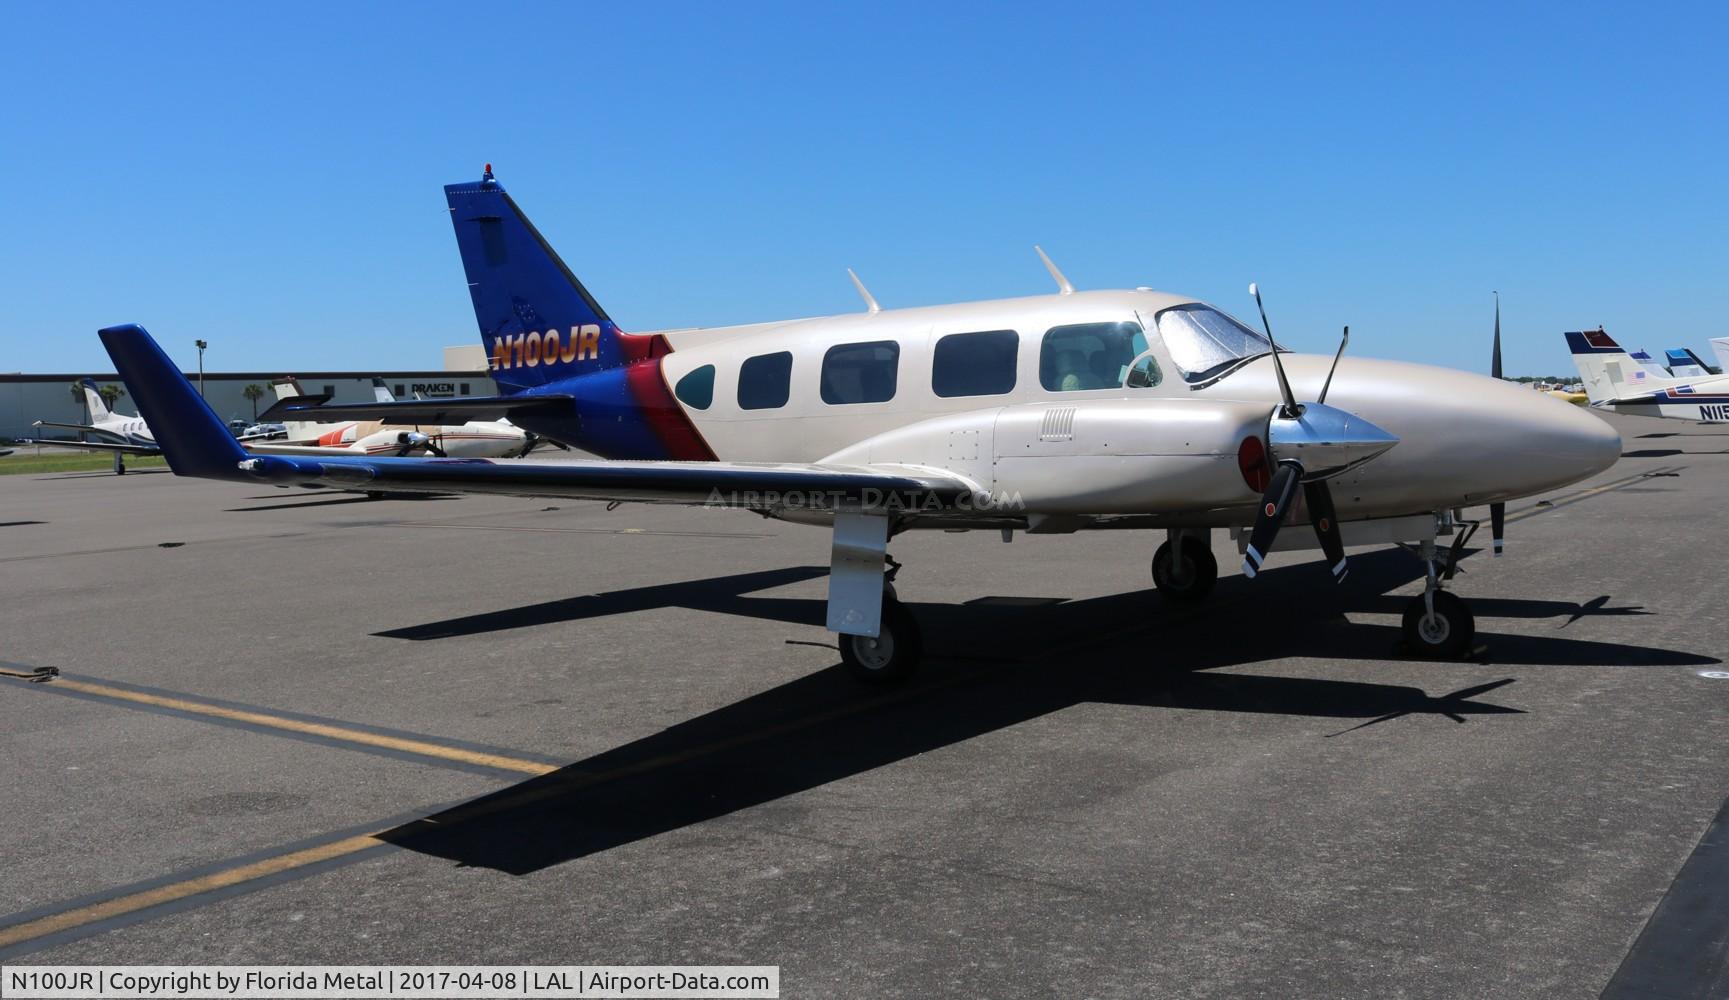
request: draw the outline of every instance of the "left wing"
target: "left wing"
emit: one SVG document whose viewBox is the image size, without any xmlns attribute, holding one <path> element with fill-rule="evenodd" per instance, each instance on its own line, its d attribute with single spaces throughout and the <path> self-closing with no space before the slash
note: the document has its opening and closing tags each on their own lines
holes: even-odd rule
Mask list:
<svg viewBox="0 0 1729 1000">
<path fill-rule="evenodd" d="M 989 496 L 976 485 L 947 472 L 902 466 L 845 466 L 698 462 L 592 461 L 552 464 L 475 460 L 249 455 L 141 326 L 103 328 L 99 334 L 176 475 L 399 492 L 455 492 L 713 505 L 768 511 L 814 509 L 834 513 L 827 625 L 834 632 L 875 637 L 881 629 L 887 543 L 893 517 L 908 510 L 922 515 L 972 507 Z"/>
<path fill-rule="evenodd" d="M 99 334 L 175 473 L 208 478 L 407 492 L 456 492 L 710 505 L 764 510 L 794 507 L 935 513 L 980 499 L 980 487 L 948 472 L 905 466 L 834 466 L 817 464 L 624 461 L 601 460 L 559 463 L 495 462 L 491 460 L 247 453 L 141 326 L 104 328 Z M 257 452 L 276 452 L 280 446 L 262 445 Z"/>
</svg>

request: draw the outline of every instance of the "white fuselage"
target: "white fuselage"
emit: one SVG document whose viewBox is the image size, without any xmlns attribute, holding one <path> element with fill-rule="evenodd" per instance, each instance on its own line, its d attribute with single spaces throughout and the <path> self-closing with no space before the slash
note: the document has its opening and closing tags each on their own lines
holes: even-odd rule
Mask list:
<svg viewBox="0 0 1729 1000">
<path fill-rule="evenodd" d="M 1270 356 L 1263 356 L 1193 382 L 1159 335 L 1158 313 L 1196 300 L 1152 291 L 1102 291 L 1033 297 L 664 334 L 674 350 L 662 360 L 664 378 L 696 429 L 721 461 L 912 465 L 952 472 L 994 495 L 1013 492 L 1046 514 L 1164 516 L 1190 524 L 1239 524 L 1258 499 L 1237 466 L 1237 448 L 1243 437 L 1262 433 L 1279 396 Z M 1344 357 L 1325 401 L 1362 417 L 1401 438 L 1393 450 L 1336 480 L 1334 490 L 1341 518 L 1384 516 L 1506 500 L 1557 488 L 1604 469 L 1619 456 L 1619 438 L 1610 426 L 1576 407 L 1498 380 L 1451 369 Z M 1123 370 L 1088 377 L 1057 376 L 1056 327 L 1123 322 L 1140 327 L 1159 374 L 1156 384 L 1135 388 L 1115 384 Z M 1017 337 L 1012 388 L 986 395 L 939 395 L 932 383 L 937 345 L 950 334 L 1013 330 Z M 825 355 L 833 348 L 877 342 L 892 343 L 899 352 L 888 397 L 877 402 L 834 402 L 823 399 Z M 753 409 L 740 405 L 740 372 L 748 359 L 784 352 L 792 356 L 784 405 Z M 1283 355 L 1298 400 L 1315 400 L 1333 358 Z M 680 382 L 712 365 L 712 399 L 706 407 L 695 406 Z"/>
</svg>

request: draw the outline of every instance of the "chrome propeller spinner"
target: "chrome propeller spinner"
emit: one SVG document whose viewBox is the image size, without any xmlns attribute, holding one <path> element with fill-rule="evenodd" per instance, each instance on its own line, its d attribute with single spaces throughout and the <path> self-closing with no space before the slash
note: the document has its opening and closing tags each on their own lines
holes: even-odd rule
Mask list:
<svg viewBox="0 0 1729 1000">
<path fill-rule="evenodd" d="M 1298 403 L 1291 388 L 1256 283 L 1248 288 L 1256 301 L 1267 336 L 1283 400 L 1269 418 L 1267 441 L 1274 470 L 1260 505 L 1245 553 L 1243 571 L 1250 579 L 1257 575 L 1280 530 L 1301 485 L 1316 534 L 1336 582 L 1342 582 L 1347 574 L 1347 562 L 1332 496 L 1326 481 L 1375 458 L 1397 444 L 1400 439 L 1359 416 L 1324 403 L 1349 338 L 1347 325 L 1317 402 Z"/>
</svg>

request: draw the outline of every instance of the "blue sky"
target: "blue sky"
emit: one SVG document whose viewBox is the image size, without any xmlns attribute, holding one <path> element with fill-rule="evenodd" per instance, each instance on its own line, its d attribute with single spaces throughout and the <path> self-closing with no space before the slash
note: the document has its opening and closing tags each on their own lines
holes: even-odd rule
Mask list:
<svg viewBox="0 0 1729 1000">
<path fill-rule="evenodd" d="M 1560 331 L 1602 324 L 1626 344 L 1661 349 L 1728 334 L 1729 126 L 1725 5 L 1407 5 L 593 4 L 10 5 L 0 50 L 0 145 L 11 181 L 0 239 L 0 371 L 107 370 L 96 327 L 142 321 L 188 366 L 195 337 L 209 340 L 211 370 L 438 367 L 441 347 L 477 339 L 440 185 L 476 177 L 486 161 L 617 321 L 630 330 L 771 320 L 858 309 L 843 268 L 854 266 L 886 307 L 1047 292 L 1051 286 L 1030 247 L 1041 242 L 1080 288 L 1150 286 L 1205 298 L 1247 318 L 1246 283 L 1260 281 L 1279 336 L 1301 350 L 1331 351 L 1342 323 L 1353 326 L 1353 353 L 1486 368 L 1493 288 L 1501 290 L 1510 374 L 1570 371 Z"/>
</svg>

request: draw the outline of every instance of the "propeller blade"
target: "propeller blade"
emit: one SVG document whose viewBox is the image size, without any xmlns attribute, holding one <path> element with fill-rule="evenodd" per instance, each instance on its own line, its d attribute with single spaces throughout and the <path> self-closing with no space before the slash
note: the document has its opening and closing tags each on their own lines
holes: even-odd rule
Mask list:
<svg viewBox="0 0 1729 1000">
<path fill-rule="evenodd" d="M 1325 404 L 1331 381 L 1348 343 L 1349 337 L 1349 328 L 1347 324 L 1343 329 L 1342 338 L 1327 376 L 1317 400 L 1317 404 Z"/>
<path fill-rule="evenodd" d="M 1342 537 L 1328 483 L 1324 480 L 1304 484 L 1305 497 L 1314 528 L 1336 583 L 1342 583 L 1348 572 Z"/>
<path fill-rule="evenodd" d="M 1498 558 L 1503 552 L 1506 505 L 1498 502 L 1490 505 L 1491 524 L 1493 547 L 1493 555 Z"/>
<path fill-rule="evenodd" d="M 1294 417 L 1301 413 L 1302 409 L 1296 401 L 1284 369 L 1277 344 L 1273 337 L 1258 287 L 1257 283 L 1250 283 L 1249 292 L 1256 302 L 1271 349 L 1274 365 L 1284 402 L 1284 414 L 1288 417 Z"/>
<path fill-rule="evenodd" d="M 1302 466 L 1295 462 L 1281 462 L 1277 468 L 1263 497 L 1245 554 L 1242 571 L 1249 579 L 1255 577 L 1274 541 L 1293 500 L 1302 474 Z"/>
</svg>

